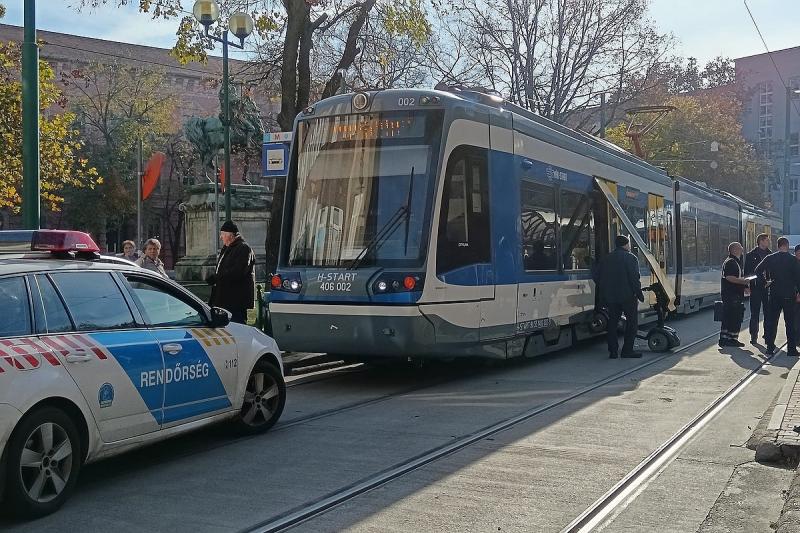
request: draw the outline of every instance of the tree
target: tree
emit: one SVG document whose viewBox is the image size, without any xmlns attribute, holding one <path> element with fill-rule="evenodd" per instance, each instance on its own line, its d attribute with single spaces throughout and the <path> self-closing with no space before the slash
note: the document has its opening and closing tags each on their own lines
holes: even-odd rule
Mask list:
<svg viewBox="0 0 800 533">
<path fill-rule="evenodd" d="M 71 225 L 92 229 L 97 238 L 98 244 L 105 247 L 107 230 L 121 229 L 136 209 L 136 184 L 135 171 L 138 147 L 141 141 L 144 154 L 162 148 L 167 136 L 175 131 L 174 99 L 164 91 L 164 76 L 160 73 L 124 64 L 93 64 L 83 70 L 77 70 L 63 74 L 62 81 L 74 95 L 71 103 L 78 117 L 86 142 L 83 152 L 105 179 L 104 184 L 90 195 L 81 194 L 81 200 L 70 204 L 68 215 Z M 93 205 L 90 211 L 85 209 L 85 205 Z"/>
<path fill-rule="evenodd" d="M 676 108 L 660 121 L 642 142 L 645 153 L 645 159 L 655 165 L 665 167 L 670 174 L 704 182 L 713 187 L 728 191 L 759 205 L 763 205 L 763 182 L 770 169 L 756 154 L 754 148 L 743 138 L 739 119 L 742 105 L 735 90 L 691 95 L 677 95 L 667 96 L 659 102 Z M 628 150 L 632 150 L 630 139 L 624 135 L 627 125 L 621 124 L 607 132 L 607 139 Z M 711 151 L 711 142 L 719 142 L 719 152 Z"/>
<path fill-rule="evenodd" d="M 598 103 L 591 97 L 601 92 L 612 93 L 611 103 L 616 106 L 626 89 L 625 83 L 635 75 L 642 77 L 662 59 L 671 39 L 658 33 L 647 16 L 648 0 L 511 0 L 500 2 L 485 0 L 446 0 L 442 3 L 465 29 L 467 57 L 462 60 L 481 72 L 485 86 L 504 96 L 512 102 L 562 123 L 577 111 Z"/>
<path fill-rule="evenodd" d="M 79 133 L 73 126 L 75 115 L 64 111 L 68 101 L 55 82 L 53 70 L 45 61 L 39 61 L 40 133 L 40 161 L 41 199 L 47 209 L 58 211 L 64 202 L 63 192 L 65 188 L 90 189 L 102 183 L 95 169 L 88 164 L 87 160 L 79 155 L 83 146 Z M 18 43 L 0 43 L 0 208 L 16 213 L 21 206 L 22 169 L 22 119 L 21 52 Z"/>
</svg>

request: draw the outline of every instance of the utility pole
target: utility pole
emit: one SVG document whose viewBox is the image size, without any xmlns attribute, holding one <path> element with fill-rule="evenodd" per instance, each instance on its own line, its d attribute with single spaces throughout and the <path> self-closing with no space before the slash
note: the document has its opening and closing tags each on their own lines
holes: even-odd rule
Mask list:
<svg viewBox="0 0 800 533">
<path fill-rule="evenodd" d="M 35 10 L 35 0 L 24 0 L 24 37 L 22 51 L 22 89 L 23 167 L 22 204 L 23 224 L 26 229 L 40 229 L 40 166 L 39 143 L 40 138 L 39 125 L 39 74 L 38 70 L 39 52 L 36 37 Z"/>
<path fill-rule="evenodd" d="M 790 150 L 790 121 L 791 115 L 790 111 L 792 94 L 796 91 L 786 86 L 785 115 L 784 152 L 783 192 L 782 212 L 783 220 L 783 230 L 785 234 L 791 234 L 790 227 L 790 210 L 791 206 L 790 189 L 790 182 L 791 178 L 790 173 L 791 165 Z"/>
</svg>

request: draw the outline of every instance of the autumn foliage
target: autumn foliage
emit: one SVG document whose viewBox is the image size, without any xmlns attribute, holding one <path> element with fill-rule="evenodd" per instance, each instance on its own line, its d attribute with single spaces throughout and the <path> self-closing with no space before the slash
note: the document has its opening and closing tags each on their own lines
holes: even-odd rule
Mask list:
<svg viewBox="0 0 800 533">
<path fill-rule="evenodd" d="M 39 61 L 40 93 L 40 159 L 41 197 L 44 208 L 59 211 L 64 199 L 62 193 L 65 187 L 92 188 L 101 183 L 102 179 L 94 168 L 90 167 L 87 160 L 79 156 L 83 144 L 79 133 L 74 127 L 75 115 L 65 111 L 66 98 L 54 81 L 54 72 L 46 62 Z M 22 169 L 22 119 L 21 52 L 19 43 L 0 43 L 0 206 L 18 213 L 21 203 Z"/>
</svg>

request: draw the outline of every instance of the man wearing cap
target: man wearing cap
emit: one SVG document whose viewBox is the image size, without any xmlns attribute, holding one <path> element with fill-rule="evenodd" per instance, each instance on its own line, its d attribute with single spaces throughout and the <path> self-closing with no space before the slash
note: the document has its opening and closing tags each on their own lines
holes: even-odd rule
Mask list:
<svg viewBox="0 0 800 533">
<path fill-rule="evenodd" d="M 220 229 L 220 239 L 223 245 L 217 257 L 217 265 L 214 273 L 205 280 L 212 286 L 210 305 L 223 308 L 231 313 L 233 322 L 245 324 L 247 317 L 247 309 L 254 308 L 254 301 L 255 281 L 254 277 L 255 255 L 251 248 L 243 239 L 236 224 L 232 220 L 227 220 Z"/>
<path fill-rule="evenodd" d="M 601 301 L 608 311 L 607 341 L 610 358 L 637 358 L 643 355 L 633 351 L 635 337 L 638 327 L 638 306 L 637 301 L 644 302 L 644 296 L 641 289 L 638 258 L 630 252 L 630 243 L 629 238 L 623 235 L 618 235 L 615 239 L 616 249 L 601 260 L 598 276 Z M 620 318 L 624 314 L 626 318 L 623 349 L 620 355 L 619 351 L 617 328 Z"/>
</svg>

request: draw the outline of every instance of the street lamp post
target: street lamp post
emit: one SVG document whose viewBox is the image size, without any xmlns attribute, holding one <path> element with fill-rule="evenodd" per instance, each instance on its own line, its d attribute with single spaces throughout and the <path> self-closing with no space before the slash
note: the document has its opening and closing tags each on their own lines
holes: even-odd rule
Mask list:
<svg viewBox="0 0 800 533">
<path fill-rule="evenodd" d="M 35 0 L 24 0 L 24 33 L 22 67 L 22 111 L 23 163 L 22 212 L 25 229 L 38 229 L 40 225 L 40 166 L 39 143 L 40 139 L 39 124 L 39 77 L 38 70 L 39 54 L 36 36 L 35 11 Z"/>
<path fill-rule="evenodd" d="M 230 135 L 230 112 L 229 89 L 228 46 L 232 46 L 239 49 L 244 49 L 244 39 L 253 32 L 253 20 L 247 13 L 235 12 L 229 17 L 228 26 L 222 33 L 221 38 L 209 33 L 209 26 L 219 19 L 219 8 L 215 0 L 196 0 L 193 9 L 193 13 L 197 21 L 204 26 L 205 37 L 222 44 L 223 52 L 223 106 L 224 156 L 225 190 L 225 214 L 226 220 L 231 220 L 231 186 Z M 229 31 L 238 38 L 239 42 L 228 41 L 228 35 Z"/>
<path fill-rule="evenodd" d="M 788 86 L 786 89 L 785 114 L 784 156 L 784 169 L 782 210 L 784 225 L 784 232 L 791 235 L 790 226 L 790 209 L 791 205 L 790 192 L 790 167 L 791 163 L 790 154 L 791 150 L 790 141 L 790 136 L 791 132 L 790 125 L 790 112 L 792 95 L 800 94 L 800 89 L 794 89 Z"/>
</svg>

